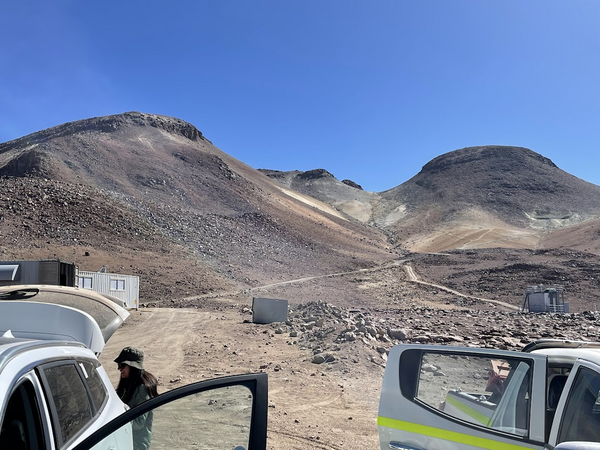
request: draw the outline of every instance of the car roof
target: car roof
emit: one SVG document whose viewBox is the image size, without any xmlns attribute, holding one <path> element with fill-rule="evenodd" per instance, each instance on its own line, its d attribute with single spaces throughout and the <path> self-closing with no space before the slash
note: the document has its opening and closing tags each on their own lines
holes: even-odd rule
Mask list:
<svg viewBox="0 0 600 450">
<path fill-rule="evenodd" d="M 589 361 L 594 363 L 600 365 L 600 348 L 573 348 L 565 347 L 563 348 L 544 348 L 532 351 L 531 353 L 543 354 L 548 356 L 548 361 L 555 363 L 573 363 L 578 359 Z"/>
<path fill-rule="evenodd" d="M 101 351 L 104 345 L 129 315 L 128 311 L 106 297 L 93 291 L 73 287 L 45 285 L 0 286 L 0 334 L 10 330 L 14 337 L 42 340 L 54 339 L 82 342 L 97 353 Z"/>
<path fill-rule="evenodd" d="M 600 348 L 600 342 L 586 341 L 580 341 L 561 339 L 554 339 L 547 338 L 534 341 L 525 346 L 521 351 L 524 352 L 532 352 L 540 349 L 553 348 L 569 348 L 573 349 L 578 348 Z"/>
<path fill-rule="evenodd" d="M 16 356 L 21 354 L 27 351 L 47 347 L 55 347 L 59 346 L 63 347 L 67 346 L 86 347 L 83 343 L 76 342 L 54 341 L 49 341 L 22 339 L 13 337 L 1 336 L 0 339 L 0 374 L 8 362 Z"/>
</svg>

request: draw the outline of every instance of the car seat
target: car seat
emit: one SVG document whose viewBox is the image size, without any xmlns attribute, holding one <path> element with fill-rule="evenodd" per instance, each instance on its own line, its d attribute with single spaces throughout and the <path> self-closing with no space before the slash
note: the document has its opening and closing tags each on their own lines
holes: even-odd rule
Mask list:
<svg viewBox="0 0 600 450">
<path fill-rule="evenodd" d="M 27 450 L 25 429 L 21 421 L 17 420 L 11 420 L 6 427 L 3 427 L 0 436 L 0 449 L 21 450 Z"/>
</svg>

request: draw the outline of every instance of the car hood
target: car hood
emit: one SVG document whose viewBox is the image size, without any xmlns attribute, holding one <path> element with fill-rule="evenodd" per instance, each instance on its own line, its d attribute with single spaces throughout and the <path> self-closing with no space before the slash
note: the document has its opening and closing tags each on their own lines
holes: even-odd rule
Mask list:
<svg viewBox="0 0 600 450">
<path fill-rule="evenodd" d="M 129 312 L 107 297 L 89 290 L 63 286 L 38 285 L 0 286 L 0 333 L 10 330 L 12 335 L 19 338 L 72 340 L 83 343 L 95 352 L 100 353 L 106 342 L 125 320 L 129 316 Z"/>
</svg>

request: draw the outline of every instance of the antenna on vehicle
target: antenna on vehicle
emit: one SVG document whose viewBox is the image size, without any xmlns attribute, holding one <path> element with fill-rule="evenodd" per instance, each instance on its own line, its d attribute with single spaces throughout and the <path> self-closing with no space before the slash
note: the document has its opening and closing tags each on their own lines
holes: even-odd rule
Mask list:
<svg viewBox="0 0 600 450">
<path fill-rule="evenodd" d="M 1 337 L 4 338 L 14 338 L 14 336 L 11 331 L 12 330 L 8 330 L 4 333 L 3 333 Z"/>
</svg>

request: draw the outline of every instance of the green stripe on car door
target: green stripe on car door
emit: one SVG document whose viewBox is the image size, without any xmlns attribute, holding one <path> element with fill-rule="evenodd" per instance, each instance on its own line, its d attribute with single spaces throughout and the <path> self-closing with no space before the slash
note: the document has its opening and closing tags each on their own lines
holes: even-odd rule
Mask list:
<svg viewBox="0 0 600 450">
<path fill-rule="evenodd" d="M 484 425 L 488 425 L 491 418 L 469 406 L 457 399 L 451 396 L 447 396 L 445 401 L 450 404 L 457 409 L 461 411 L 475 420 Z"/>
<path fill-rule="evenodd" d="M 489 439 L 443 429 L 379 416 L 377 422 L 379 426 L 401 430 L 421 435 L 440 439 L 490 450 L 518 450 L 536 448 L 543 448 L 543 446 L 527 446 L 512 444 L 506 442 Z"/>
</svg>

